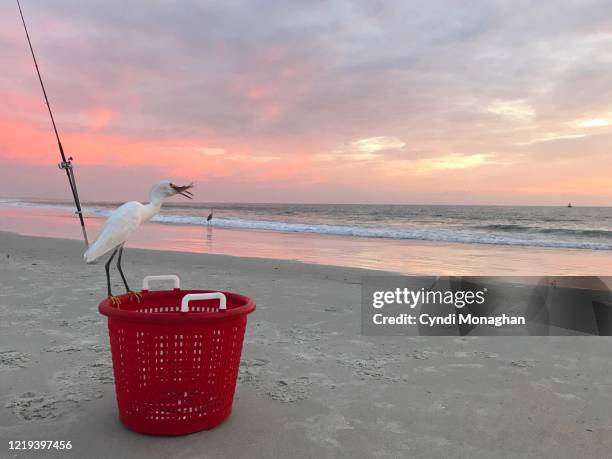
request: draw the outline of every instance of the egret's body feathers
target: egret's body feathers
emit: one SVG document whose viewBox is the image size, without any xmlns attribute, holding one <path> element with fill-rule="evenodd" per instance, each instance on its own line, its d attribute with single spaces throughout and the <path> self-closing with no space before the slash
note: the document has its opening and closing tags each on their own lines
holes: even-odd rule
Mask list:
<svg viewBox="0 0 612 459">
<path fill-rule="evenodd" d="M 108 218 L 95 241 L 84 254 L 85 261 L 89 263 L 95 260 L 108 252 L 127 240 L 141 224 L 145 206 L 137 201 L 131 201 L 122 205 L 113 212 Z"/>
</svg>

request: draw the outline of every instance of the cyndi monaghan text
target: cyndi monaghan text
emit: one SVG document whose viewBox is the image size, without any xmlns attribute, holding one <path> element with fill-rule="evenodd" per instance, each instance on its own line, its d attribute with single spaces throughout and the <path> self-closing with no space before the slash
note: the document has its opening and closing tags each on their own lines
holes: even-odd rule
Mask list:
<svg viewBox="0 0 612 459">
<path fill-rule="evenodd" d="M 446 325 L 461 325 L 465 324 L 472 325 L 488 325 L 498 327 L 513 325 L 525 325 L 525 318 L 521 316 L 511 316 L 504 314 L 497 316 L 482 317 L 470 314 L 452 313 L 445 316 L 431 316 L 427 314 L 416 315 L 404 313 L 393 316 L 388 316 L 378 313 L 372 316 L 373 323 L 377 325 L 425 325 L 429 326 Z"/>
</svg>

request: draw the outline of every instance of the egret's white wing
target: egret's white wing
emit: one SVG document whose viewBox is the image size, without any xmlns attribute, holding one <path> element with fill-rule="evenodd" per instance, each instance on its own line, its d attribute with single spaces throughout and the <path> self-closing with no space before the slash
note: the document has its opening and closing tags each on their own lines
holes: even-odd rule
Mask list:
<svg viewBox="0 0 612 459">
<path fill-rule="evenodd" d="M 97 238 L 84 254 L 85 261 L 89 263 L 98 258 L 127 240 L 132 233 L 137 229 L 141 222 L 142 211 L 144 206 L 138 202 L 132 201 L 124 204 L 115 210 L 109 217 L 102 228 Z"/>
</svg>

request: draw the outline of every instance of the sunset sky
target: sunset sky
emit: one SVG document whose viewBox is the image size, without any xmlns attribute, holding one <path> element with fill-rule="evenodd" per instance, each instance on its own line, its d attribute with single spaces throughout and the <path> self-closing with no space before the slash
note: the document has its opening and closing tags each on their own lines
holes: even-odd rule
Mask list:
<svg viewBox="0 0 612 459">
<path fill-rule="evenodd" d="M 27 0 L 21 1 L 65 149 L 75 160 L 77 179 L 83 200 L 145 199 L 151 183 L 163 178 L 196 183 L 195 194 L 199 201 L 277 202 L 357 202 L 483 204 L 545 204 L 612 205 L 612 4 L 608 1 L 302 1 L 203 1 Z M 65 176 L 56 168 L 59 157 L 15 2 L 0 3 L 0 195 L 70 198 Z"/>
</svg>

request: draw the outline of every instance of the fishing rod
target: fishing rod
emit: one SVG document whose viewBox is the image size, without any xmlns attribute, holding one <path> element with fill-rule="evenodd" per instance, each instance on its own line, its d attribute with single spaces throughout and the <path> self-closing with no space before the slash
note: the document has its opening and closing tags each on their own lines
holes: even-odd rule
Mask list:
<svg viewBox="0 0 612 459">
<path fill-rule="evenodd" d="M 28 31 L 24 17 L 19 0 L 16 0 L 24 29 L 39 80 L 51 120 L 53 128 L 61 156 L 62 162 L 58 164 L 59 168 L 65 171 L 68 179 L 77 210 L 76 213 L 79 218 L 86 248 L 89 246 L 87 234 L 77 189 L 75 177 L 72 165 L 72 157 L 66 158 L 56 125 L 48 98 L 35 55 Z"/>
</svg>

